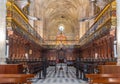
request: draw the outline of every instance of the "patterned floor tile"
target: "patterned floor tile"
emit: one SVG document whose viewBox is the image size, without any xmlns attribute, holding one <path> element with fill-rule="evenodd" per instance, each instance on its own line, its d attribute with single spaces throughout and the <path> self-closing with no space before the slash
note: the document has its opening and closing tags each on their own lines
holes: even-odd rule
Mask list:
<svg viewBox="0 0 120 84">
<path fill-rule="evenodd" d="M 41 79 L 34 83 L 31 84 L 88 84 L 88 83 L 82 80 L 76 78 L 75 73 L 75 68 L 73 67 L 68 67 L 68 73 L 67 73 L 66 69 L 67 71 L 66 66 L 62 66 L 63 67 L 63 70 L 61 70 L 58 68 L 62 67 L 58 65 L 57 67 L 57 71 L 55 74 L 55 67 L 49 67 L 47 70 L 47 74 L 48 72 L 46 79 Z"/>
</svg>

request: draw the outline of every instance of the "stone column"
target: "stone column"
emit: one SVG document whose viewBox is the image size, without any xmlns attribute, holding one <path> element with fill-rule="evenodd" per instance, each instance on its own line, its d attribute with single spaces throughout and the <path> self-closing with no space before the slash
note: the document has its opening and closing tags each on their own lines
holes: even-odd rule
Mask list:
<svg viewBox="0 0 120 84">
<path fill-rule="evenodd" d="M 85 34 L 86 30 L 85 26 L 85 22 L 82 22 L 82 36 Z"/>
<path fill-rule="evenodd" d="M 120 65 L 120 0 L 116 0 L 117 2 L 117 30 L 116 28 L 117 32 L 117 54 L 118 56 L 117 65 Z"/>
<path fill-rule="evenodd" d="M 95 4 L 95 0 L 91 0 L 90 5 L 91 6 L 90 15 L 88 16 L 94 16 Z M 91 27 L 94 22 L 94 19 L 91 19 L 89 23 L 89 27 Z"/>
<path fill-rule="evenodd" d="M 0 10 L 0 22 L 1 20 L 0 25 L 0 64 L 4 64 L 5 63 L 6 53 L 6 0 L 0 0 L 0 7 L 1 5 Z"/>
<path fill-rule="evenodd" d="M 82 27 L 82 23 L 80 21 L 79 25 L 80 24 L 79 28 L 80 26 L 80 33 L 79 34 L 81 39 L 82 35 L 83 32 L 81 31 L 83 30 Z"/>
<path fill-rule="evenodd" d="M 30 0 L 29 13 L 30 16 L 34 16 L 34 7 L 35 1 L 31 0 Z M 34 27 L 34 20 L 30 20 L 29 18 L 29 22 L 32 27 Z"/>
</svg>

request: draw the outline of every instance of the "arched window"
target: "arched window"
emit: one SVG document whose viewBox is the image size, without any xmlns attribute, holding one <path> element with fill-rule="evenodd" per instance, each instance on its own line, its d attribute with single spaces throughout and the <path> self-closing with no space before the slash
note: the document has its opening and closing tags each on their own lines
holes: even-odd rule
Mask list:
<svg viewBox="0 0 120 84">
<path fill-rule="evenodd" d="M 60 32 L 59 36 L 58 34 L 56 38 L 57 42 L 56 40 L 57 44 L 57 45 L 64 44 L 66 44 L 67 37 L 63 34 L 64 29 L 64 25 L 61 24 L 61 26 L 60 24 L 58 28 Z"/>
<path fill-rule="evenodd" d="M 64 27 L 65 26 L 61 25 L 60 24 L 59 29 L 62 33 L 64 29 Z"/>
</svg>

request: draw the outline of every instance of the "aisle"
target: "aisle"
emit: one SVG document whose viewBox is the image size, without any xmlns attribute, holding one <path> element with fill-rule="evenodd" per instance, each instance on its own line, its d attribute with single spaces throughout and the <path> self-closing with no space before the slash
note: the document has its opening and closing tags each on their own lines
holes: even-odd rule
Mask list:
<svg viewBox="0 0 120 84">
<path fill-rule="evenodd" d="M 47 79 L 41 79 L 36 82 L 37 83 L 31 83 L 34 84 L 87 84 L 87 83 L 79 79 L 76 79 L 75 72 L 75 68 L 71 67 L 68 68 L 68 75 L 64 69 L 62 70 L 57 69 L 57 71 L 55 74 L 55 67 L 49 67 L 48 70 L 48 74 L 46 78 Z"/>
</svg>

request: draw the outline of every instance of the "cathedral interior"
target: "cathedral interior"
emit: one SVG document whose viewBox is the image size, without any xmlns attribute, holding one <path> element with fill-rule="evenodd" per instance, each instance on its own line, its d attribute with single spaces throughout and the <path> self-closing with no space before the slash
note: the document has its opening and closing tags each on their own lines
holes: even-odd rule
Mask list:
<svg viewBox="0 0 120 84">
<path fill-rule="evenodd" d="M 120 0 L 0 0 L 0 6 L 1 4 L 0 13 L 0 72 L 0 83 L 9 84 L 7 83 L 22 84 L 24 83 L 31 84 L 75 84 L 120 84 L 120 65 L 120 48 L 120 17 L 119 19 L 120 13 Z"/>
</svg>

